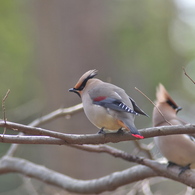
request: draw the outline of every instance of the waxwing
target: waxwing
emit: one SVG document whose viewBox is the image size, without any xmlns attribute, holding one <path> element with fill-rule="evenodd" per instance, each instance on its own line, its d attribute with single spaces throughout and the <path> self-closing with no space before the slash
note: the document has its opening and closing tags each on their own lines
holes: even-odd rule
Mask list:
<svg viewBox="0 0 195 195">
<path fill-rule="evenodd" d="M 184 171 L 189 168 L 195 168 L 195 144 L 194 140 L 191 136 L 184 134 L 179 134 L 175 135 L 171 135 L 155 137 L 154 141 L 160 152 L 169 162 L 169 165 L 176 164 L 180 166 L 181 166 L 181 172 Z M 156 107 L 154 107 L 153 114 L 153 125 L 156 127 L 160 126 L 177 125 L 184 125 L 187 123 L 177 117 L 177 112 L 182 109 L 175 102 L 168 93 L 162 84 L 159 84 L 156 95 L 157 100 L 156 101 Z M 161 113 L 159 111 L 160 109 Z"/>
<path fill-rule="evenodd" d="M 139 115 L 139 114 L 147 116 L 137 105 L 134 100 L 127 95 L 124 90 L 112 84 L 104 82 L 98 79 L 92 78 L 97 75 L 97 70 L 90 70 L 83 75 L 78 81 L 74 88 L 69 89 L 70 92 L 75 92 L 81 97 L 83 104 L 84 111 L 89 120 L 97 127 L 100 129 L 99 133 L 116 132 L 121 132 L 121 130 L 125 130 L 130 131 L 133 136 L 140 139 L 144 138 L 138 131 L 134 125 L 134 121 L 135 115 Z"/>
</svg>

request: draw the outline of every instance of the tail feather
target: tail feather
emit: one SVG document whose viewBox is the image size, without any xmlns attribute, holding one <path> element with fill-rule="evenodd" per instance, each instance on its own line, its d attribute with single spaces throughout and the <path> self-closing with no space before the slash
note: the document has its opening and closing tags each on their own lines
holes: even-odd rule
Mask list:
<svg viewBox="0 0 195 195">
<path fill-rule="evenodd" d="M 140 139 L 144 139 L 144 136 L 141 135 L 133 123 L 133 126 L 132 124 L 128 124 L 130 123 L 128 119 L 128 122 L 123 121 L 119 120 L 118 119 L 118 123 L 124 128 L 129 130 L 132 136 L 133 136 Z"/>
<path fill-rule="evenodd" d="M 132 124 L 131 126 L 129 126 L 130 131 L 132 135 L 133 136 L 137 138 L 142 139 L 145 137 L 141 135 L 135 126 L 133 128 Z"/>
</svg>

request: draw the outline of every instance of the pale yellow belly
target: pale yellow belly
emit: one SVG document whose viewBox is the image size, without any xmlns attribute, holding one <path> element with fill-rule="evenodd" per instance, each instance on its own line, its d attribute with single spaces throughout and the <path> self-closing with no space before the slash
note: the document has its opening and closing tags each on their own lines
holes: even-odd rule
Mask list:
<svg viewBox="0 0 195 195">
<path fill-rule="evenodd" d="M 96 105 L 93 106 L 93 107 L 88 110 L 89 109 L 86 109 L 84 110 L 86 115 L 90 121 L 92 123 L 97 127 L 101 129 L 102 128 L 106 129 L 107 130 L 117 130 L 121 128 L 122 127 L 118 124 L 117 119 L 115 116 L 110 115 L 108 111 L 103 107 Z"/>
</svg>

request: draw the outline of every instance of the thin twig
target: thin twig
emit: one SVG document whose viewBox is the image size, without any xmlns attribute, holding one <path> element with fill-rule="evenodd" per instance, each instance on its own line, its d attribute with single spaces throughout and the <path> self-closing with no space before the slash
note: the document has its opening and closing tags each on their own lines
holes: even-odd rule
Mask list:
<svg viewBox="0 0 195 195">
<path fill-rule="evenodd" d="M 5 95 L 3 99 L 2 100 L 2 104 L 3 114 L 3 118 L 6 124 L 6 115 L 5 106 L 5 102 L 10 92 L 10 90 L 9 88 Z"/>
<path fill-rule="evenodd" d="M 6 116 L 6 111 L 5 106 L 5 102 L 10 92 L 10 90 L 9 88 L 5 95 L 3 99 L 2 98 L 2 103 L 3 117 L 4 122 L 6 125 L 6 119 L 7 121 Z M 6 127 L 4 127 L 4 129 L 3 136 L 6 132 Z"/>
<path fill-rule="evenodd" d="M 69 115 L 69 116 L 74 114 L 82 110 L 83 109 L 83 105 L 81 104 L 80 104 L 67 108 L 61 108 L 54 111 L 33 121 L 28 125 L 34 127 L 41 125 L 42 125 L 55 119 L 59 117 L 65 116 Z M 19 145 L 16 143 L 14 144 L 12 144 L 8 150 L 6 154 L 6 156 L 13 156 L 17 149 Z M 18 135 L 20 136 L 24 134 L 21 131 Z"/>
<path fill-rule="evenodd" d="M 134 88 L 139 92 L 147 99 L 154 105 L 163 118 L 169 125 L 172 125 L 164 116 L 163 114 L 153 101 L 147 96 L 145 95 L 147 94 L 145 94 L 140 90 L 136 87 Z"/>
<path fill-rule="evenodd" d="M 194 85 L 195 83 L 195 82 L 187 73 L 184 67 L 182 67 L 183 70 L 185 75 L 193 82 Z"/>
<path fill-rule="evenodd" d="M 83 104 L 81 103 L 79 104 L 78 104 L 74 106 L 67 108 L 60 108 L 50 113 L 35 120 L 30 123 L 29 126 L 33 126 L 34 127 L 42 125 L 55 119 L 61 117 L 66 116 L 70 116 L 82 110 L 83 108 Z"/>
</svg>

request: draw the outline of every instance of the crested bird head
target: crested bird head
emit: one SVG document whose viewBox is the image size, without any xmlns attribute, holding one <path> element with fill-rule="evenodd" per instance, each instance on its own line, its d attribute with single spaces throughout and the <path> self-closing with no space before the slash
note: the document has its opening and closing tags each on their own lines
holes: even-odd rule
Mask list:
<svg viewBox="0 0 195 195">
<path fill-rule="evenodd" d="M 171 97 L 165 88 L 162 84 L 159 84 L 158 88 L 157 86 L 156 97 L 156 107 L 154 107 L 153 114 L 153 122 L 154 126 L 163 122 L 165 122 L 165 119 L 169 121 L 170 120 L 176 117 L 177 112 L 181 110 L 182 108 L 178 106 L 175 102 Z M 159 111 L 160 109 L 160 113 Z"/>
<path fill-rule="evenodd" d="M 93 78 L 93 77 L 97 75 L 97 70 L 93 69 L 95 70 L 90 70 L 83 74 L 74 87 L 69 89 L 69 92 L 73 92 L 80 96 L 81 96 L 81 94 L 83 90 L 86 86 L 88 81 Z"/>
</svg>

